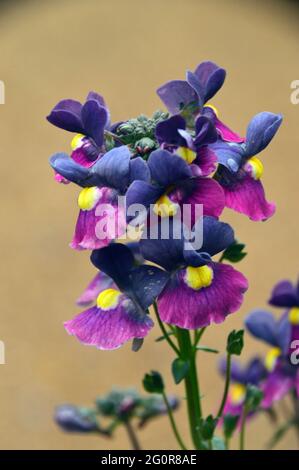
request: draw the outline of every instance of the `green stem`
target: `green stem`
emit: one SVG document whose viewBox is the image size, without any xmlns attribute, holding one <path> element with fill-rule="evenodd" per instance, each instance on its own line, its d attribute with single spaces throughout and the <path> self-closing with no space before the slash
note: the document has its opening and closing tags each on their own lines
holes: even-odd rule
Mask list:
<svg viewBox="0 0 299 470">
<path fill-rule="evenodd" d="M 167 411 L 171 425 L 173 431 L 178 443 L 180 446 L 182 450 L 187 450 L 187 449 L 180 435 L 176 425 L 172 410 L 168 400 L 167 396 L 165 392 L 163 392 L 163 397 L 167 410 Z"/>
<path fill-rule="evenodd" d="M 203 334 L 206 329 L 206 327 L 204 327 L 200 329 L 195 331 L 194 341 L 194 345 L 193 346 L 195 350 Z"/>
<path fill-rule="evenodd" d="M 124 426 L 126 430 L 133 450 L 141 450 L 141 448 L 136 434 L 130 421 L 128 420 L 123 422 Z"/>
<path fill-rule="evenodd" d="M 181 358 L 189 362 L 189 368 L 188 372 L 184 378 L 188 411 L 190 429 L 193 442 L 196 449 L 201 449 L 201 441 L 198 429 L 200 420 L 202 414 L 201 409 L 200 398 L 194 351 L 191 341 L 189 331 L 181 328 L 177 328 L 177 337 L 180 350 L 180 354 Z"/>
<path fill-rule="evenodd" d="M 180 355 L 180 351 L 170 338 L 165 328 L 163 323 L 160 318 L 157 305 L 155 301 L 153 304 L 153 305 L 156 317 L 161 330 L 166 340 L 170 346 L 179 357 Z"/>
<path fill-rule="evenodd" d="M 231 373 L 231 354 L 228 353 L 227 355 L 226 368 L 226 378 L 224 391 L 222 401 L 219 410 L 217 414 L 217 418 L 220 418 L 222 415 L 227 399 L 229 389 Z"/>
<path fill-rule="evenodd" d="M 240 450 L 244 450 L 245 448 L 245 430 L 246 426 L 247 410 L 246 404 L 244 404 L 241 416 L 241 421 L 240 440 Z"/>
</svg>

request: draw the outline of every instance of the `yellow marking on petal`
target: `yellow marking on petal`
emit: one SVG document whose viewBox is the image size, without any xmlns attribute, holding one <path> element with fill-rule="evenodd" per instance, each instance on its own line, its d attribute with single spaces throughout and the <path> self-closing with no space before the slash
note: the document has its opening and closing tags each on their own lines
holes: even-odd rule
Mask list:
<svg viewBox="0 0 299 470">
<path fill-rule="evenodd" d="M 229 394 L 231 401 L 234 405 L 240 404 L 244 401 L 246 394 L 246 387 L 242 384 L 237 383 L 232 385 L 231 385 L 230 389 Z"/>
<path fill-rule="evenodd" d="M 186 147 L 178 147 L 177 151 L 176 149 L 176 154 L 179 156 L 189 164 L 191 164 L 196 158 L 196 152 Z"/>
<path fill-rule="evenodd" d="M 263 165 L 260 159 L 256 157 L 252 157 L 247 161 L 247 165 L 249 165 L 251 170 L 252 177 L 256 180 L 258 180 L 262 177 L 264 169 Z"/>
<path fill-rule="evenodd" d="M 81 146 L 82 142 L 82 140 L 85 136 L 82 134 L 76 134 L 71 141 L 71 146 L 72 150 L 76 150 L 77 148 Z"/>
<path fill-rule="evenodd" d="M 163 194 L 156 202 L 154 206 L 153 210 L 155 214 L 161 217 L 170 217 L 176 215 L 178 208 L 178 204 L 172 202 L 169 197 L 165 194 Z"/>
<path fill-rule="evenodd" d="M 266 355 L 265 360 L 265 365 L 268 370 L 271 371 L 274 369 L 277 359 L 281 354 L 281 350 L 279 348 L 275 347 L 273 348 L 271 348 Z"/>
<path fill-rule="evenodd" d="M 289 318 L 289 322 L 293 325 L 299 325 L 299 309 L 298 307 L 294 307 L 290 309 L 288 317 Z"/>
<path fill-rule="evenodd" d="M 109 310 L 116 308 L 119 302 L 119 298 L 121 294 L 121 292 L 115 289 L 110 288 L 101 292 L 98 296 L 96 302 L 98 307 L 104 311 Z"/>
<path fill-rule="evenodd" d="M 195 290 L 198 290 L 204 287 L 207 287 L 211 285 L 213 278 L 213 272 L 212 268 L 206 265 L 205 266 L 197 267 L 188 266 L 186 270 L 185 282 L 186 282 L 188 286 Z"/>
<path fill-rule="evenodd" d="M 204 107 L 208 107 L 212 109 L 216 115 L 217 118 L 219 114 L 218 110 L 214 105 L 210 104 L 206 104 L 205 106 L 204 104 Z"/>
<path fill-rule="evenodd" d="M 83 188 L 80 192 L 78 198 L 78 205 L 81 210 L 87 211 L 93 209 L 99 200 L 101 195 L 101 190 L 97 187 L 92 187 L 88 188 Z"/>
</svg>

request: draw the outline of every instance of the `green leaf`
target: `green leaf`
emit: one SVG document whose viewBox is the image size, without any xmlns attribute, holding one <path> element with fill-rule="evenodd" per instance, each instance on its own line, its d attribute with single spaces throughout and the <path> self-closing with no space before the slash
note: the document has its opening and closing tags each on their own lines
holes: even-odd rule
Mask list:
<svg viewBox="0 0 299 470">
<path fill-rule="evenodd" d="M 248 385 L 247 388 L 246 392 L 245 405 L 247 409 L 249 412 L 256 411 L 260 404 L 263 398 L 263 392 L 257 387 L 253 385 Z"/>
<path fill-rule="evenodd" d="M 243 338 L 244 334 L 244 330 L 233 330 L 229 335 L 227 339 L 227 347 L 226 349 L 229 354 L 234 355 L 240 355 L 244 346 L 244 340 Z"/>
<path fill-rule="evenodd" d="M 232 436 L 237 426 L 240 416 L 238 415 L 225 414 L 223 421 L 223 428 L 224 434 L 227 439 L 230 439 Z"/>
<path fill-rule="evenodd" d="M 217 425 L 218 419 L 213 417 L 214 416 L 210 415 L 206 418 L 207 419 L 201 418 L 199 425 L 199 431 L 201 436 L 203 440 L 211 440 L 213 436 L 215 429 Z"/>
<path fill-rule="evenodd" d="M 178 384 L 185 378 L 189 370 L 190 365 L 189 361 L 184 360 L 180 358 L 177 358 L 173 361 L 172 366 L 172 373 L 175 383 Z"/>
<path fill-rule="evenodd" d="M 138 352 L 141 348 L 142 347 L 144 342 L 144 338 L 134 338 L 132 342 L 132 351 L 134 352 Z"/>
<path fill-rule="evenodd" d="M 212 450 L 226 450 L 226 447 L 224 442 L 222 438 L 218 436 L 214 436 L 212 439 Z"/>
<path fill-rule="evenodd" d="M 203 346 L 198 346 L 197 345 L 196 350 L 212 353 L 217 354 L 220 352 L 218 350 L 211 348 Z"/>
<path fill-rule="evenodd" d="M 167 333 L 167 334 L 159 337 L 154 341 L 158 342 L 165 340 L 168 337 L 174 335 L 174 333 L 170 331 L 168 332 Z"/>
<path fill-rule="evenodd" d="M 159 372 L 155 371 L 151 371 L 150 373 L 145 375 L 143 379 L 143 385 L 145 390 L 150 393 L 155 393 L 162 394 L 164 390 L 164 383 L 162 377 Z"/>
<path fill-rule="evenodd" d="M 236 241 L 226 249 L 222 255 L 221 260 L 225 259 L 233 263 L 236 263 L 242 260 L 247 254 L 247 253 L 243 251 L 245 247 L 245 244 L 239 243 Z"/>
</svg>

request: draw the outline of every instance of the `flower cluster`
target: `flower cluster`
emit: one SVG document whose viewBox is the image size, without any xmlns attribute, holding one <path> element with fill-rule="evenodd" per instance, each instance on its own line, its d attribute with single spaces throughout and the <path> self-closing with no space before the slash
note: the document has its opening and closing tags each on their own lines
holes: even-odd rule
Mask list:
<svg viewBox="0 0 299 470">
<path fill-rule="evenodd" d="M 273 407 L 280 401 L 288 395 L 293 403 L 293 409 L 288 411 L 289 421 L 279 428 L 272 443 L 276 443 L 291 426 L 298 428 L 299 424 L 299 300 L 299 284 L 293 285 L 289 280 L 283 280 L 274 287 L 268 304 L 282 309 L 282 313 L 278 318 L 269 311 L 258 309 L 249 313 L 245 319 L 245 327 L 251 335 L 267 344 L 269 348 L 264 358 L 255 357 L 249 361 L 247 365 L 243 366 L 236 361 L 232 361 L 229 371 L 230 385 L 224 409 L 224 419 L 222 423 L 225 427 L 225 419 L 232 416 L 238 420 L 234 423 L 240 425 L 240 419 L 245 406 L 248 387 L 255 386 L 263 394 L 259 406 L 246 416 L 249 418 L 261 411 L 268 413 L 272 420 L 276 421 L 276 413 Z M 227 373 L 227 360 L 221 360 L 219 367 L 220 372 L 224 377 Z"/>
<path fill-rule="evenodd" d="M 226 206 L 257 221 L 265 220 L 274 214 L 275 205 L 267 202 L 261 180 L 263 165 L 257 156 L 270 142 L 281 124 L 282 116 L 267 112 L 258 113 L 250 122 L 244 138 L 235 133 L 219 119 L 218 110 L 209 102 L 224 83 L 226 72 L 213 62 L 203 62 L 192 72 L 188 72 L 185 80 L 173 80 L 160 87 L 157 92 L 169 112 L 156 112 L 151 119 L 143 116 L 123 122 L 111 123 L 109 110 L 103 98 L 96 93 L 90 91 L 84 104 L 71 99 L 59 101 L 47 118 L 53 125 L 75 134 L 71 144 L 72 154 L 56 153 L 50 160 L 57 182 L 77 184 L 81 189 L 78 198 L 79 214 L 71 247 L 78 250 L 92 250 L 91 260 L 98 273 L 79 300 L 79 304 L 95 304 L 65 324 L 66 330 L 85 344 L 93 345 L 101 349 L 115 349 L 131 339 L 136 350 L 153 325 L 148 309 L 157 301 L 161 320 L 171 325 L 187 329 L 196 329 L 224 321 L 227 315 L 236 311 L 240 307 L 248 282 L 243 275 L 228 264 L 213 260 L 212 257 L 236 244 L 233 228 L 218 220 Z M 118 243 L 127 239 L 131 227 L 138 226 L 140 238 L 136 244 Z M 196 233 L 202 230 L 202 247 L 195 246 L 187 233 Z M 131 208 L 143 207 L 142 221 Z M 187 225 L 182 215 L 188 205 L 190 217 Z M 155 231 L 156 236 L 147 236 L 147 226 Z M 203 207 L 203 214 L 198 215 L 198 206 Z M 164 236 L 167 223 L 170 236 Z"/>
<path fill-rule="evenodd" d="M 118 389 L 114 388 L 107 395 L 96 398 L 94 406 L 90 407 L 81 407 L 70 404 L 61 405 L 56 408 L 54 416 L 55 421 L 62 430 L 72 433 L 93 433 L 108 437 L 112 437 L 117 427 L 122 425 L 126 427 L 129 426 L 130 436 L 134 436 L 136 431 L 132 426 L 132 422 L 136 422 L 139 429 L 144 427 L 149 422 L 158 417 L 166 414 L 168 405 L 172 411 L 177 409 L 179 405 L 179 401 L 176 397 L 172 396 L 167 397 L 167 405 L 161 396 L 156 394 L 147 396 L 143 396 L 134 389 Z"/>
</svg>

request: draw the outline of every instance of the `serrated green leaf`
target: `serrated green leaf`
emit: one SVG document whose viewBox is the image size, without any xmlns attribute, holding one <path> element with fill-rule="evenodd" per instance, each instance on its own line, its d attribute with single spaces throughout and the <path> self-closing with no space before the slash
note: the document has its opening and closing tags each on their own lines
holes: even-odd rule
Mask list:
<svg viewBox="0 0 299 470">
<path fill-rule="evenodd" d="M 172 373 L 175 383 L 178 384 L 185 378 L 189 370 L 190 366 L 190 365 L 189 361 L 184 360 L 180 358 L 177 358 L 173 361 L 172 366 Z"/>
<path fill-rule="evenodd" d="M 247 254 L 247 253 L 243 251 L 245 247 L 245 244 L 236 242 L 235 242 L 227 248 L 222 255 L 221 260 L 225 259 L 233 263 L 236 263 L 242 260 Z"/>
</svg>

